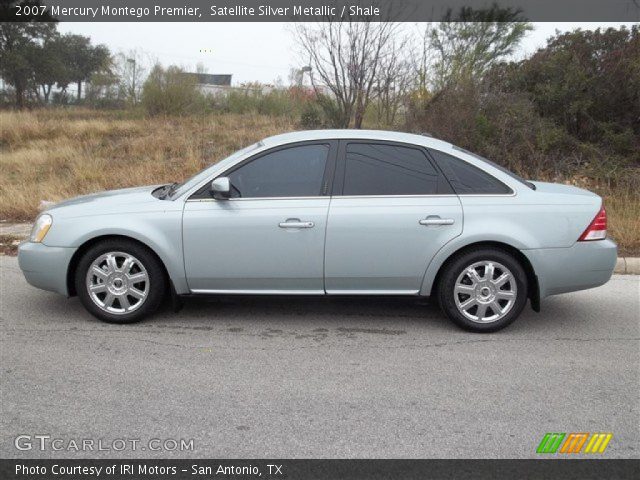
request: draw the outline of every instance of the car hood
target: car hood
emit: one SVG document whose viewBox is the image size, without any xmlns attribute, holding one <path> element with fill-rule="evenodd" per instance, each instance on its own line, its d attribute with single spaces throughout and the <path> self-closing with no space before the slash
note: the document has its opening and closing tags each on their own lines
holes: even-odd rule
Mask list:
<svg viewBox="0 0 640 480">
<path fill-rule="evenodd" d="M 163 201 L 153 196 L 152 193 L 159 185 L 112 190 L 75 197 L 58 203 L 48 208 L 47 211 L 53 214 L 62 214 L 73 216 L 130 212 L 144 210 Z"/>
</svg>

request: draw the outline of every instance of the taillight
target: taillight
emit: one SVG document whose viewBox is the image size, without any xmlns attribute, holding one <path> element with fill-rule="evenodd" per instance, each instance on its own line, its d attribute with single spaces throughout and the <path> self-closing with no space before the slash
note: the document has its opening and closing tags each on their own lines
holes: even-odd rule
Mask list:
<svg viewBox="0 0 640 480">
<path fill-rule="evenodd" d="M 578 240 L 579 241 L 586 241 L 601 240 L 606 238 L 607 234 L 607 217 L 605 209 L 603 205 L 600 210 L 593 220 L 587 228 L 582 234 Z"/>
</svg>

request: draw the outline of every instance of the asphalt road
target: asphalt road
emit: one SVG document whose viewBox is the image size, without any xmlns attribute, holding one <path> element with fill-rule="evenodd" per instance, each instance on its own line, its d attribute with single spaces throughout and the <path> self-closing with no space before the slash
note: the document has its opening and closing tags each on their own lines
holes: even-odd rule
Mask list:
<svg viewBox="0 0 640 480">
<path fill-rule="evenodd" d="M 225 299 L 190 301 L 178 315 L 166 310 L 144 323 L 128 326 L 106 325 L 87 315 L 78 302 L 31 288 L 23 279 L 15 258 L 0 257 L 1 398 L 0 457 L 171 457 L 263 458 L 334 457 L 422 458 L 427 457 L 536 457 L 535 450 L 545 432 L 613 432 L 613 438 L 604 457 L 639 457 L 640 448 L 640 276 L 616 276 L 603 288 L 546 299 L 539 315 L 528 309 L 508 330 L 487 336 L 462 332 L 449 323 L 435 307 L 408 299 Z M 62 451 L 39 451 L 35 440 L 32 450 L 16 451 L 13 441 L 17 435 L 49 435 L 62 440 Z M 139 440 L 136 451 L 75 452 L 72 441 L 103 438 L 103 447 L 121 447 L 114 439 Z M 152 451 L 139 449 L 153 439 L 193 439 L 193 451 Z"/>
</svg>

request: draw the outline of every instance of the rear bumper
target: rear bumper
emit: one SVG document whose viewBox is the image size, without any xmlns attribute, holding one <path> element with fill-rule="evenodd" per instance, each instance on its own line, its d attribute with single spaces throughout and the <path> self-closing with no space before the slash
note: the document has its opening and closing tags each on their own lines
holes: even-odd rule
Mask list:
<svg viewBox="0 0 640 480">
<path fill-rule="evenodd" d="M 557 294 L 587 289 L 603 285 L 611 278 L 617 259 L 617 245 L 609 239 L 599 241 L 583 242 L 577 242 L 570 248 L 558 248 L 523 250 L 522 253 L 529 259 L 538 278 L 541 298 Z"/>
<path fill-rule="evenodd" d="M 18 262 L 27 282 L 33 286 L 41 289 L 56 292 L 68 296 L 69 294 L 67 286 L 67 273 L 69 264 L 76 248 L 53 247 L 47 246 L 41 243 L 34 243 L 27 241 L 19 244 L 18 255 Z"/>
</svg>

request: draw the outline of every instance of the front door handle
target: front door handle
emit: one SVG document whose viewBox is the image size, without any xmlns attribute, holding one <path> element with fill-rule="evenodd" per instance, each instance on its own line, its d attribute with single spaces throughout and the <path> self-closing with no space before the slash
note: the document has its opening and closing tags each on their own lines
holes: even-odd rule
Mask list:
<svg viewBox="0 0 640 480">
<path fill-rule="evenodd" d="M 438 216 L 428 216 L 427 218 L 419 220 L 419 224 L 425 226 L 451 225 L 455 223 L 453 218 L 442 218 Z"/>
<path fill-rule="evenodd" d="M 288 219 L 284 222 L 280 222 L 279 225 L 280 228 L 312 228 L 316 225 L 311 221 L 301 221 L 298 219 Z"/>
</svg>

